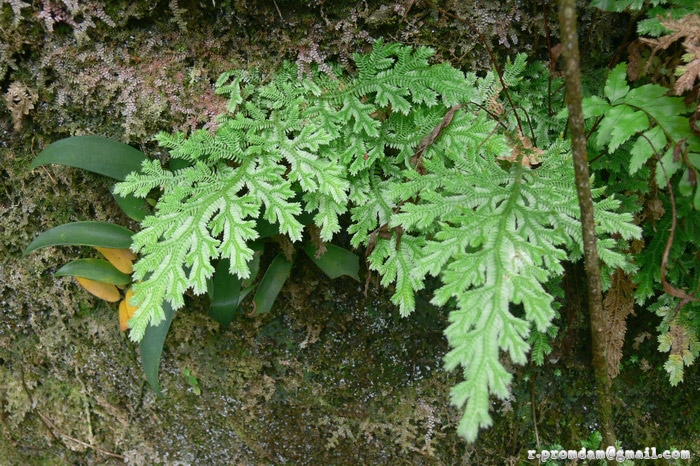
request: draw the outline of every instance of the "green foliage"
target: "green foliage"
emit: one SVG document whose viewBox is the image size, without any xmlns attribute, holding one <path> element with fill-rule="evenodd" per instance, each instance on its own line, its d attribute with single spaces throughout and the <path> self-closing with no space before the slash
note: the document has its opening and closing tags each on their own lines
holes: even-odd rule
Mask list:
<svg viewBox="0 0 700 466">
<path fill-rule="evenodd" d="M 273 260 L 262 279 L 254 297 L 255 311 L 256 314 L 264 314 L 270 311 L 279 292 L 289 276 L 292 268 L 292 262 L 287 260 L 281 252 Z"/>
<path fill-rule="evenodd" d="M 24 251 L 25 255 L 39 248 L 62 245 L 76 245 L 111 248 L 126 248 L 130 247 L 132 240 L 133 232 L 121 226 L 104 222 L 86 221 L 84 222 L 76 222 L 60 225 L 44 232 L 37 236 Z"/>
<path fill-rule="evenodd" d="M 229 262 L 224 259 L 219 261 L 215 267 L 215 271 L 212 277 L 208 282 L 208 292 L 211 302 L 208 314 L 210 317 L 220 323 L 223 327 L 227 327 L 238 312 L 238 308 L 242 300 L 247 294 L 246 292 L 241 290 L 243 281 L 229 274 Z"/>
<path fill-rule="evenodd" d="M 592 432 L 589 437 L 585 440 L 581 440 L 581 446 L 589 450 L 595 450 L 599 449 L 602 441 L 602 434 L 597 430 Z"/>
<path fill-rule="evenodd" d="M 139 170 L 142 163 L 147 158 L 142 152 L 126 144 L 104 137 L 93 135 L 87 135 L 64 138 L 49 145 L 32 161 L 30 168 L 48 164 L 59 164 L 83 169 L 109 177 L 116 180 L 123 180 L 129 173 Z M 126 214 L 135 220 L 142 221 L 149 211 L 146 203 L 131 196 L 122 196 L 114 195 L 115 200 Z"/>
<path fill-rule="evenodd" d="M 161 357 L 167 335 L 175 313 L 168 303 L 163 304 L 164 319 L 158 325 L 149 327 L 139 344 L 142 365 L 146 379 L 150 386 L 157 395 L 162 396 L 159 384 L 158 376 Z"/>
<path fill-rule="evenodd" d="M 632 201 L 626 208 L 637 213 L 644 225 L 645 246 L 634 258 L 639 270 L 632 278 L 637 285 L 635 295 L 638 305 L 653 299 L 657 301 L 651 306 L 665 319 L 659 327 L 659 351 L 671 353 L 665 366 L 673 386 L 683 379 L 683 367 L 689 366 L 697 355 L 697 336 L 700 332 L 700 320 L 696 316 L 700 307 L 697 300 L 673 305 L 669 295 L 659 295 L 669 287 L 697 294 L 700 269 L 696 254 L 700 239 L 700 188 L 697 181 L 700 174 L 700 139 L 692 130 L 692 109 L 685 104 L 682 97 L 669 96 L 669 89 L 653 83 L 631 88 L 627 81 L 626 64 L 622 63 L 611 70 L 603 90 L 603 97 L 593 96 L 583 100 L 584 114 L 592 124 L 593 131 L 589 141 L 589 149 L 593 159 L 598 160 L 593 166 L 617 193 L 624 194 Z M 667 254 L 668 260 L 665 273 L 666 284 L 662 283 L 663 258 Z M 670 313 L 669 308 L 677 306 L 678 310 Z M 667 245 L 671 233 L 673 241 Z"/>
<path fill-rule="evenodd" d="M 63 245 L 93 246 L 108 258 L 109 262 L 99 259 L 80 259 L 72 261 L 59 269 L 54 276 L 76 276 L 80 284 L 93 294 L 109 301 L 119 301 L 122 297 L 115 285 L 123 287 L 132 284 L 131 268 L 133 256 L 128 250 L 132 243 L 134 233 L 124 227 L 104 222 L 85 221 L 60 225 L 42 233 L 25 249 L 25 255 L 39 248 Z M 30 167 L 48 164 L 59 164 L 84 169 L 119 180 L 148 162 L 143 153 L 123 143 L 98 136 L 68 137 L 51 144 L 34 159 Z M 257 243 L 250 246 L 258 253 L 251 262 L 254 272 L 243 290 L 243 280 L 230 274 L 227 259 L 219 260 L 216 275 L 208 278 L 206 285 L 211 301 L 209 315 L 223 326 L 227 326 L 236 314 L 240 303 L 255 287 L 251 282 L 258 272 L 260 255 L 264 247 Z M 164 303 L 163 308 L 165 319 L 158 325 L 145 329 L 141 342 L 142 363 L 147 380 L 156 393 L 161 394 L 158 382 L 158 370 L 163 346 L 175 311 Z M 347 275 L 357 278 L 359 258 L 348 250 L 333 246 L 329 252 L 312 259 L 330 278 Z M 259 312 L 268 312 L 288 275 L 291 263 L 282 274 L 277 261 L 272 263 L 257 288 L 255 302 Z M 147 203 L 128 194 L 124 196 L 114 194 L 114 198 L 126 214 L 137 220 L 143 220 L 147 211 Z M 131 286 L 124 296 L 119 308 L 120 329 L 125 330 L 129 315 L 127 308 L 135 286 Z M 276 225 L 263 221 L 258 226 L 257 235 L 262 238 L 277 234 L 279 230 Z M 174 166 L 189 166 L 187 161 L 175 161 Z M 97 283 L 82 282 L 83 278 Z M 302 215 L 299 220 L 309 223 Z"/>
<path fill-rule="evenodd" d="M 630 11 L 635 12 L 644 10 L 646 18 L 637 23 L 637 32 L 641 35 L 648 35 L 656 37 L 670 33 L 667 29 L 661 25 L 660 18 L 664 18 L 669 17 L 673 19 L 678 19 L 698 11 L 697 0 L 593 0 L 590 5 L 604 10 L 617 12 Z"/>
<path fill-rule="evenodd" d="M 123 179 L 128 173 L 139 169 L 141 163 L 146 162 L 146 156 L 139 151 L 125 144 L 98 136 L 82 136 L 63 139 L 51 144 L 38 155 L 30 167 L 34 167 L 45 164 L 59 164 L 84 169 L 116 179 Z M 78 245 L 115 250 L 129 248 L 132 242 L 133 232 L 121 226 L 103 222 L 86 221 L 60 225 L 42 233 L 26 248 L 25 254 L 42 247 L 65 245 Z M 131 284 L 132 278 L 129 274 L 121 272 L 111 263 L 100 259 L 79 259 L 70 262 L 59 269 L 54 275 L 58 277 L 67 275 L 96 281 L 98 289 L 109 286 L 119 300 L 120 294 L 113 285 L 125 286 Z M 174 313 L 166 304 L 164 308 L 168 317 L 161 325 L 149 328 L 141 342 L 141 359 L 147 381 L 156 393 L 161 394 L 158 384 L 158 370 L 164 342 Z M 115 199 L 125 212 L 134 219 L 143 219 L 147 211 L 144 201 L 130 196 L 123 196 L 114 195 Z M 127 292 L 120 307 L 120 321 L 126 322 L 122 311 L 130 294 Z M 103 295 L 89 288 L 90 292 L 104 299 Z"/>
<path fill-rule="evenodd" d="M 83 169 L 119 180 L 123 180 L 129 173 L 139 170 L 142 163 L 146 158 L 143 153 L 128 145 L 111 139 L 92 135 L 65 138 L 55 142 L 46 147 L 31 163 L 30 168 L 34 168 L 41 165 L 56 163 Z"/>
<path fill-rule="evenodd" d="M 197 396 L 201 395 L 201 388 L 197 379 L 191 372 L 189 369 L 184 369 L 183 373 L 188 383 L 191 387 L 193 391 Z"/>
<path fill-rule="evenodd" d="M 547 332 L 543 333 L 535 330 L 531 333 L 529 340 L 532 349 L 531 356 L 532 361 L 539 365 L 543 365 L 545 356 L 550 354 L 552 352 L 552 348 L 550 344 L 550 338 L 555 338 L 558 332 L 557 326 L 550 326 Z"/>
<path fill-rule="evenodd" d="M 354 55 L 356 74 L 314 71 L 300 79 L 297 67 L 287 64 L 266 83 L 246 72 L 226 72 L 218 82 L 218 92 L 229 96 L 228 114 L 222 116 L 216 136 L 200 130 L 189 136 L 159 134 L 160 143 L 189 166 L 170 172 L 155 161 L 144 162 L 140 173 L 132 174 L 117 186 L 117 193 L 144 197 L 154 190 L 161 192 L 154 214 L 145 219 L 131 246 L 143 256 L 135 266 L 137 312 L 130 323 L 132 340 L 140 340 L 148 327 L 165 321 L 163 306 L 181 307 L 186 289 L 202 294 L 215 271 L 213 261 L 228 261 L 229 273 L 244 280 L 250 277 L 255 255 L 252 245 L 266 221 L 295 243 L 303 238 L 303 214 L 311 215 L 323 241 L 330 241 L 341 229 L 340 215 L 347 215 L 352 246 L 366 246 L 369 269 L 379 272 L 383 285 L 394 287 L 393 300 L 403 317 L 415 310 L 415 293 L 423 289 L 428 274 L 442 281 L 431 302 L 451 308 L 446 334 L 452 350 L 445 357 L 446 369 L 462 368 L 465 380 L 452 389 L 452 404 L 466 409 L 458 433 L 473 442 L 480 427 L 490 426 L 489 395 L 508 398 L 511 375 L 499 360 L 501 350 L 519 365 L 526 361 L 531 329 L 546 333 L 555 314 L 551 296 L 542 285 L 563 272 L 562 260 L 580 257 L 582 240 L 569 146 L 556 137 L 562 123 L 547 117 L 544 100 L 517 93 L 523 74 L 547 80 L 520 55 L 505 67 L 502 83 L 493 72 L 481 78 L 444 64 L 429 65 L 432 50 L 376 42 L 370 54 Z M 630 215 L 617 213 L 620 202 L 596 190 L 600 258 L 610 267 L 631 268 L 619 247 L 640 234 Z M 522 112 L 531 114 L 529 131 L 544 144 L 540 149 L 520 132 L 515 114 L 503 111 L 503 83 L 515 97 Z"/>
<path fill-rule="evenodd" d="M 594 143 L 600 148 L 607 147 L 608 153 L 613 153 L 628 141 L 633 145 L 629 148 L 629 173 L 634 176 L 651 157 L 657 162 L 654 169 L 656 185 L 663 187 L 678 173 L 677 181 L 679 194 L 693 197 L 694 209 L 700 209 L 700 190 L 697 185 L 700 168 L 700 138 L 691 131 L 690 116 L 693 110 L 684 104 L 682 97 L 667 96 L 668 88 L 653 84 L 647 84 L 631 89 L 626 80 L 626 64 L 622 63 L 610 72 L 604 91 L 605 99 L 595 96 L 584 100 L 584 113 L 586 117 L 601 117 L 595 133 Z"/>
<path fill-rule="evenodd" d="M 306 243 L 304 250 L 310 259 L 331 279 L 346 275 L 359 281 L 359 257 L 344 249 L 331 244 L 325 245 L 326 251 L 319 257 L 315 256 L 320 252 L 314 248 L 312 244 Z"/>
<path fill-rule="evenodd" d="M 131 281 L 129 275 L 121 272 L 113 265 L 107 261 L 99 259 L 79 259 L 70 262 L 62 267 L 53 274 L 57 277 L 64 276 L 72 276 L 85 278 L 108 284 L 119 285 L 128 285 Z"/>
</svg>

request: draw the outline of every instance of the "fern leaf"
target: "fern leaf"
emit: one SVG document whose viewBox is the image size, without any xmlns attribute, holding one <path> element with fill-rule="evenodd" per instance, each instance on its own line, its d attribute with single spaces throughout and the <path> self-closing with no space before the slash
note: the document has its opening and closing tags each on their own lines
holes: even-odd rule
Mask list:
<svg viewBox="0 0 700 466">
<path fill-rule="evenodd" d="M 423 277 L 416 273 L 415 264 L 420 260 L 422 247 L 425 241 L 421 238 L 403 234 L 399 242 L 397 234 L 391 240 L 379 239 L 368 259 L 370 268 L 379 272 L 382 277 L 382 285 L 387 286 L 394 283 L 396 290 L 391 299 L 393 303 L 399 307 L 399 312 L 403 318 L 415 310 L 415 293 L 424 287 Z"/>
<path fill-rule="evenodd" d="M 280 183 L 282 167 L 277 165 L 261 165 L 258 170 L 248 176 L 246 180 L 246 186 L 251 195 L 262 201 L 265 207 L 264 219 L 271 223 L 278 224 L 281 232 L 289 236 L 292 241 L 301 241 L 303 226 L 296 218 L 301 214 L 301 205 L 297 202 L 289 202 L 295 196 L 288 180 Z"/>
<path fill-rule="evenodd" d="M 525 147 L 515 144 L 514 114 L 503 115 L 498 122 L 484 107 L 500 105 L 501 82 L 493 72 L 481 78 L 457 70 L 446 63 L 430 65 L 432 50 L 376 41 L 370 54 L 354 55 L 358 74 L 334 79 L 315 70 L 302 80 L 294 65 L 286 65 L 266 84 L 249 73 L 227 73 L 218 81 L 219 93 L 229 95 L 229 114 L 221 117 L 217 135 L 197 130 L 189 136 L 158 136 L 174 156 L 192 162 L 192 166 L 171 173 L 155 161 L 145 163 L 141 174 L 129 175 L 116 191 L 144 196 L 154 189 L 162 190 L 154 215 L 145 219 L 131 246 L 142 255 L 134 268 L 136 313 L 130 322 L 132 339 L 140 340 L 147 325 L 164 319 L 163 302 L 167 299 L 175 309 L 182 305 L 185 291 L 203 292 L 215 259 L 230 259 L 230 272 L 247 279 L 254 252 L 248 243 L 257 238 L 255 225 L 259 218 L 276 225 L 292 242 L 302 240 L 301 209 L 312 214 L 325 242 L 341 229 L 339 217 L 349 210 L 351 245 L 369 247 L 368 266 L 380 273 L 382 285 L 395 287 L 392 299 L 403 317 L 415 310 L 415 293 L 423 289 L 428 273 L 442 281 L 432 299 L 433 304 L 451 306 L 446 334 L 451 349 L 444 359 L 446 369 L 461 368 L 465 379 L 451 390 L 452 404 L 465 409 L 458 432 L 471 442 L 480 429 L 490 425 L 489 396 L 508 397 L 511 377 L 499 359 L 503 350 L 515 363 L 524 364 L 532 341 L 539 359 L 546 351 L 545 343 L 530 336 L 532 329 L 546 333 L 554 316 L 553 297 L 542 285 L 563 272 L 561 261 L 581 254 L 582 242 L 569 148 L 555 139 L 562 122 L 540 116 L 532 132 L 553 143 L 547 150 L 531 147 L 542 163 L 536 170 L 523 163 Z M 650 115 L 634 105 L 645 97 L 629 91 L 620 66 L 612 73 L 605 91 L 608 102 L 589 103 L 589 113 L 605 115 L 600 143 L 616 148 L 645 129 Z M 610 266 L 631 268 L 619 245 L 640 235 L 629 215 L 618 214 L 618 201 L 602 198 L 600 189 L 596 203 L 600 258 Z M 546 107 L 547 103 L 516 96 L 517 88 L 528 85 L 526 60 L 523 54 L 505 67 L 504 82 L 513 92 L 521 112 Z M 672 135 L 679 123 L 667 118 L 665 132 Z M 661 104 L 654 112 L 659 116 L 670 110 Z M 637 157 L 640 164 L 648 158 L 647 151 Z"/>
<path fill-rule="evenodd" d="M 362 132 L 369 137 L 377 137 L 379 134 L 379 121 L 372 118 L 371 114 L 376 111 L 376 107 L 371 104 L 364 103 L 358 98 L 350 96 L 343 101 L 343 106 L 338 112 L 338 116 L 348 121 L 354 120 L 353 132 Z"/>
<path fill-rule="evenodd" d="M 388 224 L 393 212 L 393 203 L 387 188 L 378 182 L 379 185 L 369 188 L 367 194 L 363 196 L 364 202 L 359 203 L 351 209 L 352 219 L 352 224 L 348 229 L 348 233 L 352 234 L 351 244 L 355 247 L 368 242 L 371 232 L 378 228 L 379 225 Z M 356 199 L 360 196 L 355 196 Z"/>
<path fill-rule="evenodd" d="M 531 359 L 535 362 L 536 365 L 540 366 L 544 364 L 544 358 L 552 352 L 552 348 L 549 342 L 549 336 L 545 333 L 533 331 L 529 341 L 532 347 Z"/>
</svg>

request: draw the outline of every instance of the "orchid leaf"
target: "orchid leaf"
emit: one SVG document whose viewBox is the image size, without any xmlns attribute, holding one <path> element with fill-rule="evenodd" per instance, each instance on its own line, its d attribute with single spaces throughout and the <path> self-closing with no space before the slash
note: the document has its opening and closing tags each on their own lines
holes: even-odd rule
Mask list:
<svg viewBox="0 0 700 466">
<path fill-rule="evenodd" d="M 140 351 L 142 364 L 147 381 L 156 394 L 163 396 L 160 389 L 158 377 L 160 362 L 165 341 L 167 335 L 175 312 L 166 300 L 163 304 L 163 310 L 165 315 L 165 319 L 155 326 L 148 326 L 140 343 Z"/>
<path fill-rule="evenodd" d="M 76 277 L 76 279 L 80 285 L 90 293 L 99 298 L 108 302 L 116 302 L 120 300 L 121 296 L 117 287 L 114 285 L 81 277 Z"/>
<path fill-rule="evenodd" d="M 330 244 L 326 244 L 326 252 L 316 259 L 316 251 L 314 247 L 311 243 L 306 243 L 304 250 L 309 257 L 329 278 L 334 279 L 343 275 L 348 275 L 359 282 L 359 256 L 346 249 Z"/>
<path fill-rule="evenodd" d="M 208 282 L 208 292 L 211 302 L 208 313 L 210 317 L 218 322 L 224 328 L 228 326 L 237 313 L 239 307 L 241 290 L 242 279 L 230 273 L 230 260 L 221 258 L 215 268 L 214 274 Z"/>
<path fill-rule="evenodd" d="M 42 233 L 34 239 L 24 252 L 25 256 L 26 255 L 36 249 L 50 246 L 71 245 L 77 245 L 110 248 L 129 248 L 131 245 L 133 232 L 123 227 L 113 224 L 105 222 L 86 221 L 84 222 L 75 222 L 61 225 L 53 228 Z"/>
<path fill-rule="evenodd" d="M 290 274 L 292 263 L 287 260 L 281 252 L 275 258 L 268 268 L 264 276 L 259 285 L 254 297 L 255 309 L 255 314 L 263 314 L 269 312 L 276 299 L 279 292 Z"/>
<path fill-rule="evenodd" d="M 32 169 L 44 164 L 59 164 L 83 169 L 118 180 L 124 180 L 129 173 L 139 171 L 142 163 L 147 158 L 142 152 L 128 145 L 115 140 L 99 136 L 90 135 L 70 137 L 59 140 L 49 145 L 29 164 Z"/>
<path fill-rule="evenodd" d="M 68 263 L 55 272 L 54 276 L 58 277 L 63 276 L 72 276 L 84 278 L 99 282 L 115 285 L 126 285 L 130 283 L 131 279 L 130 275 L 121 272 L 109 262 L 101 259 L 87 259 L 78 259 Z"/>
</svg>

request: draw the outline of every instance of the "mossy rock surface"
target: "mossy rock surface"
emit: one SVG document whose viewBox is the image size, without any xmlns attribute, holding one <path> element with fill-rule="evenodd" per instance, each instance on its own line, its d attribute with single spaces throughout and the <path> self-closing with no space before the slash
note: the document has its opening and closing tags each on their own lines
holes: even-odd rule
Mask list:
<svg viewBox="0 0 700 466">
<path fill-rule="evenodd" d="M 449 405 L 449 389 L 459 378 L 440 369 L 447 346 L 443 334 L 447 311 L 428 306 L 429 296 L 419 296 L 419 310 L 403 319 L 389 301 L 390 293 L 370 285 L 367 297 L 363 286 L 347 278 L 329 281 L 307 260 L 301 260 L 270 314 L 260 317 L 240 316 L 225 331 L 206 316 L 207 301 L 193 296 L 177 314 L 166 343 L 160 376 L 166 398 L 157 398 L 143 380 L 137 347 L 118 331 L 117 308 L 89 296 L 68 277 L 54 279 L 52 273 L 68 261 L 91 253 L 83 248 L 46 248 L 23 257 L 21 253 L 37 234 L 61 223 L 90 220 L 115 222 L 135 230 L 138 226 L 125 217 L 111 200 L 106 179 L 76 169 L 54 166 L 27 169 L 36 153 L 51 142 L 69 135 L 100 134 L 127 142 L 155 157 L 167 156 L 150 139 L 155 132 L 215 127 L 215 115 L 224 110 L 227 101 L 213 94 L 213 81 L 226 69 L 256 67 L 269 74 L 285 59 L 308 63 L 343 60 L 378 38 L 437 48 L 437 60 L 450 60 L 455 66 L 480 70 L 490 68 L 487 52 L 466 22 L 458 21 L 421 2 L 277 2 L 169 2 L 111 2 L 103 9 L 91 1 L 74 11 L 60 1 L 54 16 L 40 16 L 39 2 L 5 2 L 0 11 L 0 92 L 24 92 L 12 102 L 0 101 L 0 464 L 54 465 L 99 464 L 475 464 L 502 464 L 524 460 L 526 450 L 558 444 L 573 448 L 594 429 L 594 391 L 584 351 L 562 351 L 562 360 L 542 368 L 513 366 L 515 399 L 494 402 L 495 425 L 482 433 L 476 445 L 466 445 L 455 433 L 460 414 Z M 500 59 L 524 50 L 536 58 L 546 58 L 545 26 L 541 13 L 519 1 L 505 2 L 448 2 L 441 6 L 481 31 Z M 700 419 L 682 392 L 653 397 L 664 385 L 662 374 L 621 378 L 619 392 L 639 439 L 676 441 L 675 446 L 699 449 L 698 425 L 648 421 L 662 413 Z M 610 24 L 583 13 L 592 48 L 605 51 L 614 35 L 603 33 Z M 697 364 L 687 371 L 687 385 L 700 383 Z M 202 394 L 197 394 L 185 370 L 197 379 Z M 549 25 L 555 24 L 555 12 L 549 12 Z"/>
</svg>

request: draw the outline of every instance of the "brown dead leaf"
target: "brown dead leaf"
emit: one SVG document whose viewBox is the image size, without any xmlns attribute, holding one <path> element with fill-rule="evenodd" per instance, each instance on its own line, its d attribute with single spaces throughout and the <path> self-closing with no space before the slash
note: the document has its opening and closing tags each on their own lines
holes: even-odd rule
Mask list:
<svg viewBox="0 0 700 466">
<path fill-rule="evenodd" d="M 320 234 L 321 228 L 315 225 L 311 224 L 306 227 L 309 233 L 311 241 L 313 245 L 316 249 L 315 258 L 318 259 L 327 251 L 326 243 L 322 240 Z"/>
<path fill-rule="evenodd" d="M 698 76 L 700 76 L 700 46 L 687 46 L 688 54 L 693 58 L 685 65 L 678 67 L 677 72 L 680 71 L 681 73 L 674 86 L 674 92 L 678 95 L 682 94 L 683 92 L 692 90 Z"/>
<path fill-rule="evenodd" d="M 647 38 L 640 39 L 641 42 L 648 45 L 652 48 L 652 55 L 647 62 L 647 68 L 652 62 L 651 58 L 660 50 L 664 50 L 668 48 L 676 42 L 682 39 L 682 44 L 686 51 L 682 58 L 685 65 L 680 66 L 676 71 L 679 76 L 673 88 L 674 93 L 678 95 L 690 90 L 694 87 L 695 82 L 700 74 L 700 15 L 696 14 L 690 14 L 678 19 L 672 19 L 670 16 L 659 20 L 661 24 L 672 33 L 658 38 L 659 39 Z"/>
<path fill-rule="evenodd" d="M 612 287 L 609 289 L 603 302 L 604 310 L 607 316 L 608 326 L 606 334 L 606 350 L 608 362 L 608 372 L 611 378 L 615 378 L 619 373 L 620 362 L 622 358 L 622 349 L 626 332 L 626 317 L 633 313 L 634 307 L 634 286 L 629 278 L 621 269 L 617 269 L 613 275 L 612 280 Z"/>
<path fill-rule="evenodd" d="M 540 156 L 545 152 L 532 144 L 532 141 L 528 138 L 519 133 L 517 141 L 513 141 L 508 137 L 508 142 L 511 147 L 511 153 L 508 155 L 499 156 L 498 159 L 514 163 L 520 162 L 524 166 L 530 168 L 534 165 L 540 165 Z"/>
<path fill-rule="evenodd" d="M 34 105 L 38 99 L 38 96 L 36 92 L 30 89 L 23 83 L 16 81 L 9 85 L 9 88 L 5 95 L 7 106 L 12 115 L 14 129 L 18 131 L 21 130 L 23 118 L 34 108 Z"/>
<path fill-rule="evenodd" d="M 691 340 L 689 336 L 688 330 L 684 325 L 680 324 L 674 319 L 670 326 L 668 333 L 671 337 L 671 346 L 670 355 L 677 355 L 682 358 L 686 352 L 690 352 L 690 346 Z"/>
</svg>

